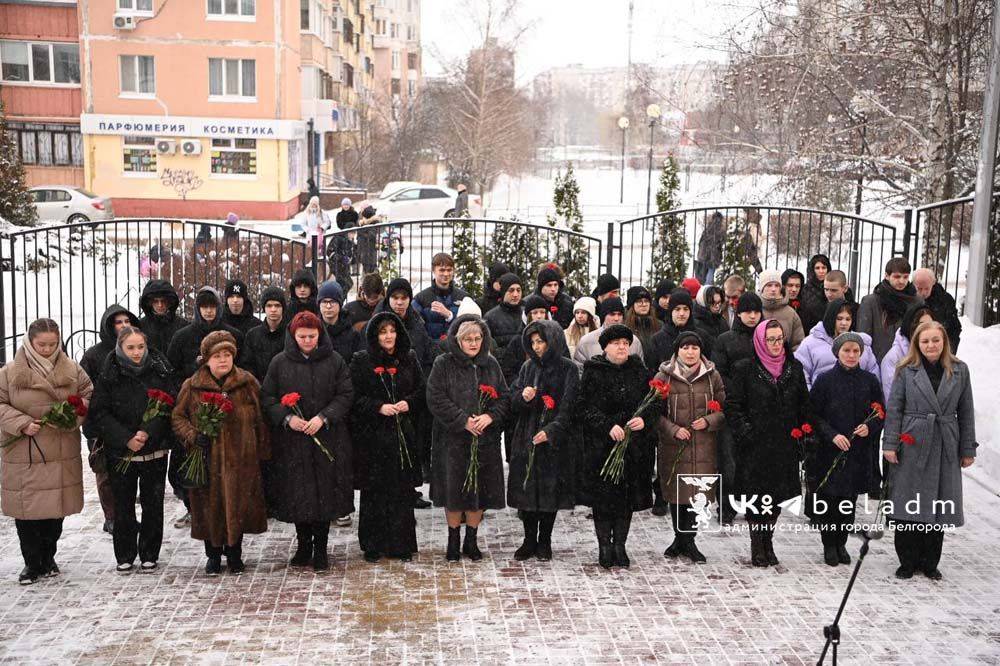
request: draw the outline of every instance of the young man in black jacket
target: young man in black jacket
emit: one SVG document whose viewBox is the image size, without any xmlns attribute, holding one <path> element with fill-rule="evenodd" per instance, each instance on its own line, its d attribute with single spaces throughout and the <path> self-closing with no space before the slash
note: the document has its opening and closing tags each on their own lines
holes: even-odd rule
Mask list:
<svg viewBox="0 0 1000 666">
<path fill-rule="evenodd" d="M 168 280 L 153 279 L 149 281 L 144 288 L 139 303 L 142 314 L 139 323 L 139 328 L 146 334 L 148 346 L 164 353 L 168 350 L 173 337 L 177 332 L 189 324 L 188 320 L 178 315 L 179 299 L 177 292 Z"/>
<path fill-rule="evenodd" d="M 321 319 L 331 340 L 334 350 L 349 364 L 354 353 L 363 349 L 363 338 L 352 326 L 351 318 L 342 310 L 344 294 L 340 284 L 334 280 L 324 282 L 320 285 L 318 297 Z"/>
<path fill-rule="evenodd" d="M 245 335 L 253 328 L 257 326 L 262 322 L 253 314 L 253 303 L 250 298 L 247 286 L 243 281 L 234 279 L 227 282 L 224 291 L 225 305 L 223 319 L 225 323 L 239 330 Z"/>
<path fill-rule="evenodd" d="M 277 287 L 267 287 L 262 293 L 261 298 L 264 310 L 264 321 L 246 334 L 244 345 L 245 368 L 249 370 L 259 382 L 263 382 L 269 365 L 274 356 L 284 350 L 284 339 L 288 321 L 285 317 L 287 302 L 284 290 Z"/>
</svg>

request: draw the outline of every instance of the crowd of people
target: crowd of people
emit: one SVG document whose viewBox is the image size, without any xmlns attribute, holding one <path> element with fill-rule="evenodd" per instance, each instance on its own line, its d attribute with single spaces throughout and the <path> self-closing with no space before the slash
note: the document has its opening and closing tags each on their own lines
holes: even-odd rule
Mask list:
<svg viewBox="0 0 1000 666">
<path fill-rule="evenodd" d="M 807 513 L 820 535 L 823 559 L 830 567 L 851 562 L 845 546 L 860 495 L 884 499 L 903 579 L 917 572 L 938 580 L 944 529 L 963 524 L 961 469 L 974 463 L 976 445 L 969 368 L 956 357 L 961 330 L 954 299 L 923 269 L 912 273 L 905 258 L 891 258 L 875 291 L 857 302 L 844 274 L 823 255 L 812 256 L 804 272 L 759 270 L 755 286 L 734 274 L 715 287 L 693 277 L 623 290 L 615 275 L 600 275 L 591 294 L 570 296 L 555 262 L 539 267 L 532 283 L 499 264 L 489 267 L 483 296 L 476 300 L 454 283 L 455 261 L 442 252 L 432 259 L 433 284 L 416 294 L 407 279 L 365 275 L 352 302 L 335 279 L 318 285 L 310 270 L 298 270 L 288 286 L 262 288 L 257 305 L 240 279 L 196 290 L 192 322 L 179 315 L 180 298 L 169 281 L 147 281 L 137 314 L 112 304 L 100 320 L 100 341 L 77 363 L 66 355 L 56 321 L 43 318 L 32 323 L 12 362 L 0 369 L 0 509 L 15 521 L 24 561 L 21 584 L 60 573 L 55 557 L 64 517 L 83 510 L 82 426 L 119 572 L 157 569 L 164 528 L 164 497 L 168 482 L 188 513 L 174 524 L 204 543 L 208 575 L 243 572 L 243 535 L 263 533 L 270 519 L 295 524 L 296 546 L 289 565 L 327 570 L 330 525 L 350 526 L 359 489 L 358 539 L 365 561 L 410 560 L 417 550 L 415 510 L 438 506 L 447 520 L 446 560 L 482 559 L 477 533 L 485 512 L 515 508 L 525 533 L 512 558 L 550 560 L 557 514 L 580 505 L 590 506 L 601 567 L 628 567 L 627 539 L 636 510 L 670 517 L 674 535 L 663 556 L 705 562 L 695 538 L 715 511 L 724 526 L 745 513 L 752 566 L 776 566 L 773 536 L 783 502 L 807 491 Z M 417 490 L 428 482 L 430 502 Z"/>
</svg>

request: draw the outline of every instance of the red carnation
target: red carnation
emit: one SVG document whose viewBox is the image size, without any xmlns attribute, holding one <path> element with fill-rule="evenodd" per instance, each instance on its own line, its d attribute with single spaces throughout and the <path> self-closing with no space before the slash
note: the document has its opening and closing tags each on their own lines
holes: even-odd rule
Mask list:
<svg viewBox="0 0 1000 666">
<path fill-rule="evenodd" d="M 398 371 L 398 369 L 394 367 L 391 367 L 387 369 L 388 374 L 392 376 L 396 375 Z"/>
<path fill-rule="evenodd" d="M 444 333 L 440 335 L 439 340 L 443 340 L 442 341 L 447 339 L 447 334 L 444 334 Z"/>
<path fill-rule="evenodd" d="M 82 398 L 79 396 L 74 394 L 67 397 L 66 402 L 75 408 L 77 408 L 84 405 Z"/>
<path fill-rule="evenodd" d="M 665 399 L 669 393 L 670 389 L 670 385 L 663 381 L 658 379 L 649 380 L 648 386 L 649 385 L 651 389 L 655 391 L 660 399 Z"/>
<path fill-rule="evenodd" d="M 712 400 L 707 403 L 707 408 L 709 412 L 719 412 L 723 409 L 721 405 L 717 400 Z"/>
<path fill-rule="evenodd" d="M 542 395 L 541 399 L 546 410 L 551 410 L 555 409 L 556 405 L 554 398 L 548 395 Z"/>
<path fill-rule="evenodd" d="M 284 395 L 281 399 L 281 405 L 287 408 L 291 408 L 296 406 L 301 398 L 300 394 L 295 392 L 291 392 Z"/>
<path fill-rule="evenodd" d="M 877 414 L 878 418 L 884 420 L 885 418 L 885 412 L 883 407 L 880 403 L 876 402 L 872 402 L 871 405 L 872 410 Z"/>
<path fill-rule="evenodd" d="M 904 444 L 909 446 L 915 444 L 916 442 L 915 438 L 909 433 L 904 433 L 900 435 L 900 441 Z"/>
<path fill-rule="evenodd" d="M 556 264 L 551 262 L 547 264 L 546 263 L 546 268 L 554 270 L 558 270 L 556 269 L 558 268 Z"/>
<path fill-rule="evenodd" d="M 550 306 L 550 311 L 553 313 L 557 313 L 558 311 L 558 307 L 554 305 L 552 306 Z"/>
<path fill-rule="evenodd" d="M 74 407 L 75 414 L 79 417 L 86 417 L 88 413 L 88 408 L 82 404 Z"/>
<path fill-rule="evenodd" d="M 375 374 L 380 376 L 385 372 L 385 368 L 382 366 L 378 366 L 374 368 L 374 372 Z"/>
<path fill-rule="evenodd" d="M 791 307 L 794 309 L 798 310 L 800 307 L 800 301 L 796 299 L 795 299 L 790 302 Z"/>
<path fill-rule="evenodd" d="M 813 429 L 811 425 L 807 423 L 804 423 L 801 428 L 803 433 L 807 435 L 809 435 L 813 433 Z"/>
<path fill-rule="evenodd" d="M 802 438 L 803 436 L 803 432 L 801 429 L 797 428 L 793 428 L 791 431 L 791 436 L 795 439 L 797 440 Z"/>
<path fill-rule="evenodd" d="M 492 385 L 481 384 L 479 387 L 480 392 L 484 394 L 493 399 L 498 399 L 499 395 L 496 389 Z"/>
</svg>

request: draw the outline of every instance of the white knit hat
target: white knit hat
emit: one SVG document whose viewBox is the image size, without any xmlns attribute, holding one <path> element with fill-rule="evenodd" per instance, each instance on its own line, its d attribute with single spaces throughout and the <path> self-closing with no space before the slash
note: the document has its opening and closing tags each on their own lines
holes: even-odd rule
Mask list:
<svg viewBox="0 0 1000 666">
<path fill-rule="evenodd" d="M 769 283 L 773 282 L 782 283 L 781 274 L 779 271 L 772 269 L 768 269 L 761 272 L 758 276 L 758 291 L 760 291 Z"/>
<path fill-rule="evenodd" d="M 460 302 L 458 310 L 457 316 L 461 316 L 465 314 L 472 314 L 478 317 L 482 317 L 482 311 L 478 304 L 470 297 L 466 297 Z"/>
<path fill-rule="evenodd" d="M 341 206 L 346 205 L 350 206 L 352 203 L 351 199 L 344 197 L 341 202 Z"/>
<path fill-rule="evenodd" d="M 575 301 L 573 308 L 573 311 L 582 310 L 588 312 L 592 317 L 597 318 L 596 309 L 597 305 L 595 299 L 588 296 L 584 296 Z"/>
</svg>

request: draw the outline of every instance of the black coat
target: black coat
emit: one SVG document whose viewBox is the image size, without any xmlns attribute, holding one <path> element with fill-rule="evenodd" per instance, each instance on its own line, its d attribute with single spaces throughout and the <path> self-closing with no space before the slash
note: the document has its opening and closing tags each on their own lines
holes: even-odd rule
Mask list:
<svg viewBox="0 0 1000 666">
<path fill-rule="evenodd" d="M 274 517 L 284 522 L 330 521 L 353 511 L 352 452 L 347 417 L 353 402 L 354 392 L 347 363 L 334 352 L 328 336 L 322 330 L 319 345 L 308 359 L 302 355 L 291 336 L 286 336 L 285 350 L 274 357 L 261 388 L 261 407 L 270 422 L 272 454 L 269 470 L 269 494 L 273 499 Z M 334 458 L 331 462 L 310 436 L 292 430 L 285 425 L 286 417 L 295 413 L 281 404 L 281 397 L 291 392 L 301 393 L 299 408 L 306 421 L 319 414 L 328 422 L 315 435 Z"/>
<path fill-rule="evenodd" d="M 733 322 L 731 329 L 717 338 L 712 350 L 711 359 L 720 375 L 727 384 L 737 361 L 750 358 L 754 356 L 753 337 L 753 329 L 745 325 L 737 316 Z"/>
<path fill-rule="evenodd" d="M 427 333 L 423 319 L 411 303 L 402 321 L 409 338 L 410 349 L 415 352 L 425 377 L 429 374 L 435 357 L 432 342 Z M 375 307 L 375 314 L 392 311 L 386 299 Z"/>
<path fill-rule="evenodd" d="M 109 463 L 128 454 L 127 443 L 137 431 L 144 430 L 149 436 L 147 443 L 135 455 L 146 455 L 161 450 L 170 450 L 173 440 L 170 413 L 144 424 L 142 419 L 148 403 L 147 390 L 152 389 L 163 391 L 176 398 L 179 390 L 179 384 L 176 376 L 163 354 L 157 350 L 149 349 L 149 363 L 146 369 L 137 376 L 123 369 L 115 353 L 108 354 L 94 381 L 95 386 L 84 429 L 88 437 L 101 440 Z"/>
<path fill-rule="evenodd" d="M 421 474 L 416 445 L 418 419 L 426 407 L 424 378 L 416 353 L 411 349 L 406 331 L 397 331 L 396 351 L 390 356 L 378 344 L 376 326 L 366 328 L 367 348 L 355 354 L 350 365 L 351 378 L 355 393 L 350 418 L 353 447 L 354 488 L 392 499 L 412 498 L 413 488 L 421 483 Z M 380 415 L 379 410 L 384 404 L 405 401 L 409 404 L 409 412 L 398 417 L 406 441 L 406 455 L 401 456 L 396 417 Z M 380 376 L 374 372 L 375 367 L 396 368 L 395 376 L 384 373 Z M 390 318 L 399 321 L 395 315 L 378 314 L 373 321 Z"/>
<path fill-rule="evenodd" d="M 109 354 L 115 350 L 117 341 L 113 328 L 113 318 L 120 313 L 127 313 L 133 326 L 138 326 L 139 319 L 125 308 L 117 304 L 113 304 L 106 309 L 101 318 L 99 326 L 99 342 L 85 351 L 79 364 L 96 385 L 96 379 L 101 370 Z"/>
<path fill-rule="evenodd" d="M 824 290 L 823 281 L 816 279 L 812 271 L 810 269 L 810 277 L 803 286 L 799 295 L 800 306 L 797 311 L 803 326 L 803 330 L 808 334 L 817 323 L 823 320 L 828 302 Z"/>
<path fill-rule="evenodd" d="M 516 378 L 523 364 L 530 359 L 530 345 L 526 348 L 524 339 L 522 335 L 518 335 L 510 340 L 509 344 L 500 353 L 499 361 L 505 380 L 510 385 Z M 568 346 L 563 345 L 560 349 L 560 354 L 571 361 L 569 353 Z"/>
<path fill-rule="evenodd" d="M 577 497 L 578 502 L 615 515 L 621 515 L 650 508 L 653 504 L 652 487 L 652 474 L 656 443 L 655 425 L 662 405 L 655 402 L 641 415 L 647 425 L 643 430 L 632 433 L 626 454 L 623 476 L 618 485 L 602 478 L 600 472 L 615 443 L 608 434 L 614 425 L 625 426 L 650 390 L 648 384 L 654 373 L 646 368 L 639 356 L 631 355 L 623 365 L 615 365 L 601 355 L 588 360 L 584 365 L 573 417 L 577 440 L 580 475 Z"/>
<path fill-rule="evenodd" d="M 769 495 L 774 505 L 801 494 L 798 446 L 790 434 L 792 430 L 812 421 L 809 396 L 802 366 L 792 355 L 786 345 L 786 361 L 781 374 L 775 382 L 756 356 L 736 362 L 726 387 L 725 416 L 733 434 L 736 469 L 735 489 L 730 494 L 745 495 L 748 502 L 754 494 L 758 495 L 756 507 L 760 509 L 761 495 Z"/>
<path fill-rule="evenodd" d="M 289 322 L 298 312 L 305 311 L 310 311 L 320 317 L 320 312 L 317 300 L 318 288 L 315 277 L 311 270 L 303 268 L 295 272 L 289 286 L 289 291 L 288 306 L 286 316 Z M 300 300 L 295 294 L 295 285 L 306 284 L 311 288 L 309 297 L 304 300 Z"/>
<path fill-rule="evenodd" d="M 574 317 L 574 300 L 565 291 L 560 281 L 560 290 L 557 295 L 554 302 L 550 302 L 541 295 L 540 289 L 535 292 L 537 295 L 541 296 L 550 307 L 550 316 L 554 320 L 565 330 L 572 322 Z M 553 305 L 557 310 L 551 311 Z"/>
<path fill-rule="evenodd" d="M 530 349 L 531 334 L 537 332 L 547 341 L 548 348 L 541 358 L 531 351 L 528 361 L 524 362 L 510 390 L 511 416 L 514 421 L 511 438 L 507 498 L 508 505 L 522 510 L 551 512 L 561 509 L 572 509 L 575 504 L 575 449 L 572 434 L 573 411 L 579 384 L 579 374 L 576 365 L 564 355 L 566 344 L 564 332 L 555 321 L 543 320 L 528 325 L 522 335 L 522 345 Z M 537 393 L 531 402 L 525 402 L 522 393 L 526 386 L 533 386 Z M 546 433 L 548 441 L 536 447 L 531 440 L 540 430 Z M 556 404 L 554 411 L 545 410 L 542 395 L 552 396 Z M 525 484 L 529 454 L 532 447 L 536 450 L 533 466 Z"/>
<path fill-rule="evenodd" d="M 139 321 L 139 327 L 146 334 L 148 346 L 159 351 L 166 353 L 174 335 L 180 330 L 189 324 L 188 320 L 176 314 L 179 304 L 177 292 L 167 280 L 150 280 L 144 287 L 140 300 L 140 308 L 142 315 Z M 163 315 L 156 314 L 152 307 L 151 302 L 154 297 L 166 297 L 168 301 L 168 312 Z"/>
<path fill-rule="evenodd" d="M 821 481 L 840 450 L 833 443 L 833 437 L 839 434 L 851 439 L 853 430 L 871 414 L 873 401 L 885 406 L 880 381 L 873 374 L 859 367 L 849 370 L 838 363 L 817 378 L 810 393 L 816 436 L 815 452 L 808 459 L 807 469 L 810 489 L 814 490 Z M 881 478 L 879 468 L 881 453 L 879 444 L 883 421 L 877 418 L 868 423 L 869 436 L 855 438 L 845 457 L 820 490 L 818 494 L 839 497 L 852 497 L 865 493 L 876 496 L 880 493 Z"/>
<path fill-rule="evenodd" d="M 498 357 L 503 351 L 514 338 L 519 337 L 525 326 L 523 315 L 523 310 L 520 304 L 514 306 L 501 302 L 499 305 L 489 310 L 483 317 L 490 329 L 491 335 L 496 345 Z"/>
<path fill-rule="evenodd" d="M 669 360 L 673 354 L 673 346 L 676 339 L 682 332 L 696 332 L 702 340 L 702 355 L 711 358 L 713 346 L 713 338 L 699 326 L 692 315 L 683 327 L 678 327 L 670 320 L 664 322 L 663 326 L 652 338 L 652 348 L 653 360 L 646 359 L 648 367 L 656 369 L 664 362 Z"/>
<path fill-rule="evenodd" d="M 252 302 L 246 298 L 244 300 L 244 307 L 240 315 L 235 315 L 231 313 L 227 303 L 224 307 L 223 318 L 224 323 L 240 331 L 244 336 L 251 330 L 262 323 L 260 319 L 253 315 L 253 309 Z"/>
<path fill-rule="evenodd" d="M 730 327 L 723 313 L 716 314 L 707 308 L 695 303 L 694 314 L 696 324 L 710 339 L 712 345 L 714 345 L 719 336 L 729 331 Z"/>
<path fill-rule="evenodd" d="M 335 221 L 338 229 L 341 230 L 353 228 L 358 226 L 359 218 L 358 212 L 352 207 L 346 210 L 340 209 L 335 217 Z"/>
<path fill-rule="evenodd" d="M 275 330 L 271 331 L 266 322 L 252 329 L 246 334 L 243 351 L 243 367 L 251 372 L 259 382 L 263 382 L 272 359 L 284 349 L 287 326 L 287 322 L 283 320 Z"/>
<path fill-rule="evenodd" d="M 332 325 L 323 323 L 329 337 L 334 351 L 338 353 L 346 363 L 350 363 L 351 359 L 355 353 L 364 349 L 363 339 L 360 333 L 354 329 L 350 318 L 341 313 L 336 323 Z"/>
<path fill-rule="evenodd" d="M 236 341 L 238 352 L 242 351 L 244 344 L 244 336 L 240 331 L 222 322 L 222 310 L 218 311 L 216 318 L 213 322 L 207 322 L 201 317 L 199 308 L 195 308 L 194 321 L 181 329 L 174 335 L 166 354 L 168 362 L 179 374 L 182 379 L 192 376 L 199 367 L 197 361 L 200 354 L 200 345 L 205 336 L 214 331 L 223 330 L 231 333 Z M 243 368 L 242 354 L 238 353 L 236 361 Z"/>
<path fill-rule="evenodd" d="M 929 296 L 924 303 L 932 310 L 934 321 L 942 323 L 948 334 L 952 353 L 957 353 L 962 327 L 957 310 L 955 298 L 944 289 L 939 283 L 935 283 Z"/>
<path fill-rule="evenodd" d="M 454 511 L 464 510 L 501 509 L 505 506 L 504 477 L 500 449 L 502 426 L 509 409 L 508 388 L 496 359 L 489 354 L 490 342 L 489 328 L 476 315 L 463 315 L 453 319 L 445 345 L 446 351 L 435 359 L 427 384 L 427 404 L 433 420 L 431 463 L 432 467 L 431 498 L 435 505 Z M 479 438 L 479 459 L 478 492 L 463 490 L 470 459 L 472 435 L 465 428 L 467 419 L 480 413 L 480 385 L 492 385 L 500 395 L 497 400 L 487 399 L 483 412 L 491 415 L 494 421 Z M 456 336 L 459 326 L 466 321 L 478 321 L 481 325 L 484 341 L 476 358 L 469 358 L 460 348 Z"/>
<path fill-rule="evenodd" d="M 381 303 L 378 303 L 370 308 L 365 300 L 359 298 L 344 305 L 342 310 L 344 314 L 348 315 L 353 325 L 356 330 L 363 330 L 365 326 Z"/>
</svg>

